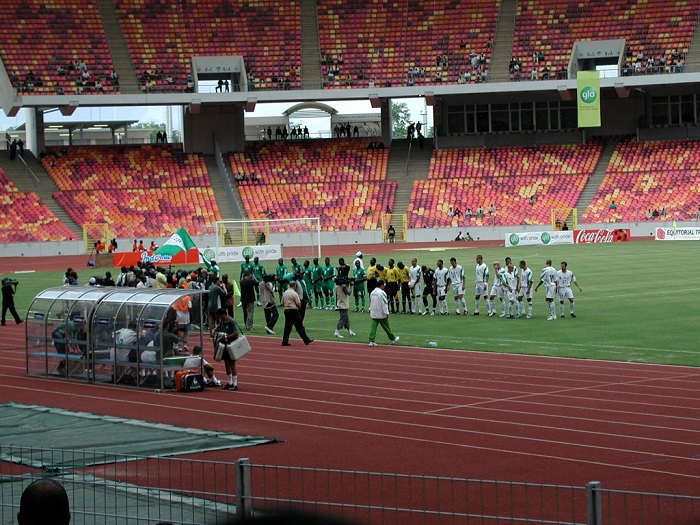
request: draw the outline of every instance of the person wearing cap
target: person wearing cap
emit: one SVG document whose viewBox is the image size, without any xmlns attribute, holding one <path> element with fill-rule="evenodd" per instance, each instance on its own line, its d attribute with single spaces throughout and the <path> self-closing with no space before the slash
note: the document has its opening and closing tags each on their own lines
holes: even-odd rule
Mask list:
<svg viewBox="0 0 700 525">
<path fill-rule="evenodd" d="M 356 257 L 353 262 L 353 269 L 355 266 L 356 268 L 358 261 L 361 268 L 364 269 L 363 256 L 363 252 L 359 251 L 355 253 Z"/>
<path fill-rule="evenodd" d="M 302 306 L 301 300 L 295 288 L 290 286 L 285 291 L 282 296 L 282 305 L 284 309 L 285 322 L 283 331 L 282 346 L 292 346 L 289 342 L 289 337 L 293 327 L 307 346 L 315 340 L 308 337 L 300 314 Z M 285 275 L 284 279 L 288 284 L 291 280 L 291 276 Z"/>
</svg>

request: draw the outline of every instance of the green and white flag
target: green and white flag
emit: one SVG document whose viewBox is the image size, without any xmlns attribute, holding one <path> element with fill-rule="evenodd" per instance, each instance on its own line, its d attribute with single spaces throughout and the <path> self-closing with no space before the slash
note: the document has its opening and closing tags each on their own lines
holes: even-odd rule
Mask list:
<svg viewBox="0 0 700 525">
<path fill-rule="evenodd" d="M 182 251 L 188 252 L 187 251 L 192 248 L 196 248 L 196 245 L 184 228 L 180 228 L 177 232 L 170 237 L 165 243 L 153 253 L 157 255 L 168 255 L 173 256 Z"/>
</svg>

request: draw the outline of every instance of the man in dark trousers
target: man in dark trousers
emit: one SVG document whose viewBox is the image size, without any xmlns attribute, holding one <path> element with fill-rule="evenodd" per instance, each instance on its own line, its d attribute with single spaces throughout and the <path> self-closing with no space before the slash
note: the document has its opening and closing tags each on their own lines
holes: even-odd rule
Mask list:
<svg viewBox="0 0 700 525">
<path fill-rule="evenodd" d="M 2 310 L 1 325 L 6 326 L 6 315 L 8 310 L 15 320 L 16 324 L 19 324 L 23 322 L 16 310 L 14 302 L 14 294 L 15 294 L 18 282 L 15 280 L 7 278 L 2 280 Z"/>
<path fill-rule="evenodd" d="M 245 329 L 249 331 L 253 329 L 253 324 L 254 310 L 256 299 L 256 289 L 260 282 L 252 275 L 252 271 L 250 269 L 246 269 L 240 282 L 240 300 L 243 311 L 243 316 Z"/>
<path fill-rule="evenodd" d="M 283 333 L 282 346 L 292 346 L 289 342 L 289 337 L 293 326 L 297 332 L 306 345 L 308 345 L 315 340 L 309 338 L 304 327 L 300 313 L 302 306 L 301 300 L 294 287 L 289 287 L 284 293 L 282 297 L 282 305 L 284 309 L 285 323 Z"/>
</svg>

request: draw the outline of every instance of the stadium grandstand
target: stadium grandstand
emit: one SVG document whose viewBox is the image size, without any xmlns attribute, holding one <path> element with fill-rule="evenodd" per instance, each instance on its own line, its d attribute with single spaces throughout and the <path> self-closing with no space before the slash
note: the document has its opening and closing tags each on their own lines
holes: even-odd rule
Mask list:
<svg viewBox="0 0 700 525">
<path fill-rule="evenodd" d="M 336 0 L 168 2 L 152 0 L 6 1 L 0 7 L 7 28 L 0 37 L 0 101 L 8 117 L 24 109 L 27 124 L 6 134 L 6 148 L 19 138 L 24 145 L 20 161 L 3 161 L 3 199 L 24 224 L 0 233 L 5 250 L 22 240 L 78 241 L 85 226 L 103 219 L 117 238 L 167 236 L 167 229 L 184 226 L 196 236 L 212 235 L 216 220 L 320 216 L 322 232 L 356 231 L 369 243 L 382 240 L 386 222 L 402 223 L 401 240 L 434 240 L 440 231 L 468 227 L 479 239 L 498 238 L 513 228 L 560 227 L 564 222 L 625 224 L 644 237 L 658 221 L 695 221 L 699 204 L 693 165 L 699 137 L 697 88 L 700 54 L 695 43 L 700 1 L 613 1 L 603 4 L 545 0 L 343 2 Z M 246 120 L 257 105 L 283 101 L 300 110 L 335 100 L 368 102 L 378 113 L 378 137 L 321 138 L 246 136 Z M 103 139 L 93 140 L 74 128 L 56 140 L 45 122 L 50 110 L 70 117 L 77 108 L 154 106 L 173 106 L 183 117 L 178 144 L 129 144 L 115 127 Z M 427 122 L 420 141 L 392 135 L 392 103 L 405 98 L 419 99 L 431 108 L 432 122 Z M 577 119 L 577 74 L 589 70 L 600 71 L 600 127 L 581 127 Z M 277 122 L 286 129 L 291 117 L 287 113 Z"/>
</svg>

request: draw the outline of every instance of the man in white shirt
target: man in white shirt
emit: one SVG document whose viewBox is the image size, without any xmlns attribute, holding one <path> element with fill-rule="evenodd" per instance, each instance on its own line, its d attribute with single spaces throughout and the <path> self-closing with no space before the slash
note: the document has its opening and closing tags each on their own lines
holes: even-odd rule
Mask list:
<svg viewBox="0 0 700 525">
<path fill-rule="evenodd" d="M 423 314 L 422 293 L 422 272 L 421 267 L 417 265 L 417 259 L 412 257 L 411 264 L 408 270 L 409 278 L 410 302 L 411 300 L 410 310 L 412 314 Z"/>
<path fill-rule="evenodd" d="M 556 315 L 555 311 L 554 298 L 558 290 L 558 286 L 557 271 L 552 266 L 551 259 L 547 259 L 546 264 L 541 273 L 539 284 L 535 288 L 535 293 L 543 283 L 545 286 L 545 299 L 550 313 L 547 319 L 548 321 L 552 321 L 556 320 Z"/>
<path fill-rule="evenodd" d="M 527 319 L 532 318 L 532 283 L 533 285 L 532 271 L 527 266 L 525 261 L 521 260 L 519 263 L 520 271 L 519 282 L 520 280 L 520 286 L 517 299 L 520 315 L 525 315 L 525 308 L 523 303 L 523 299 L 526 299 L 527 303 Z"/>
<path fill-rule="evenodd" d="M 449 315 L 449 310 L 446 299 L 447 286 L 449 282 L 449 274 L 448 269 L 444 267 L 444 263 L 442 259 L 437 260 L 437 267 L 434 272 L 434 279 L 436 291 L 438 299 L 439 315 Z"/>
<path fill-rule="evenodd" d="M 479 315 L 480 302 L 480 298 L 483 297 L 486 303 L 488 313 L 492 312 L 488 292 L 489 270 L 488 266 L 483 261 L 483 255 L 476 255 L 475 282 L 475 307 L 474 314 L 475 316 Z"/>
<path fill-rule="evenodd" d="M 452 257 L 450 260 L 449 276 L 452 287 L 452 290 L 455 303 L 455 315 L 468 315 L 468 311 L 465 299 L 464 298 L 464 293 L 465 277 L 463 267 L 457 263 L 456 258 Z"/>
<path fill-rule="evenodd" d="M 564 298 L 568 299 L 570 303 L 570 315 L 572 318 L 576 318 L 574 310 L 574 297 L 571 286 L 573 283 L 582 293 L 582 288 L 580 287 L 574 274 L 567 267 L 567 262 L 563 261 L 561 263 L 561 269 L 557 272 L 558 290 L 558 294 L 560 305 L 560 317 L 564 319 Z"/>
<path fill-rule="evenodd" d="M 371 324 L 369 336 L 369 346 L 373 347 L 377 345 L 375 341 L 378 326 L 381 326 L 389 338 L 391 344 L 395 344 L 400 338 L 394 335 L 389 324 L 389 308 L 388 297 L 384 289 L 386 284 L 382 279 L 378 279 L 376 287 L 370 295 L 370 312 Z"/>
</svg>

